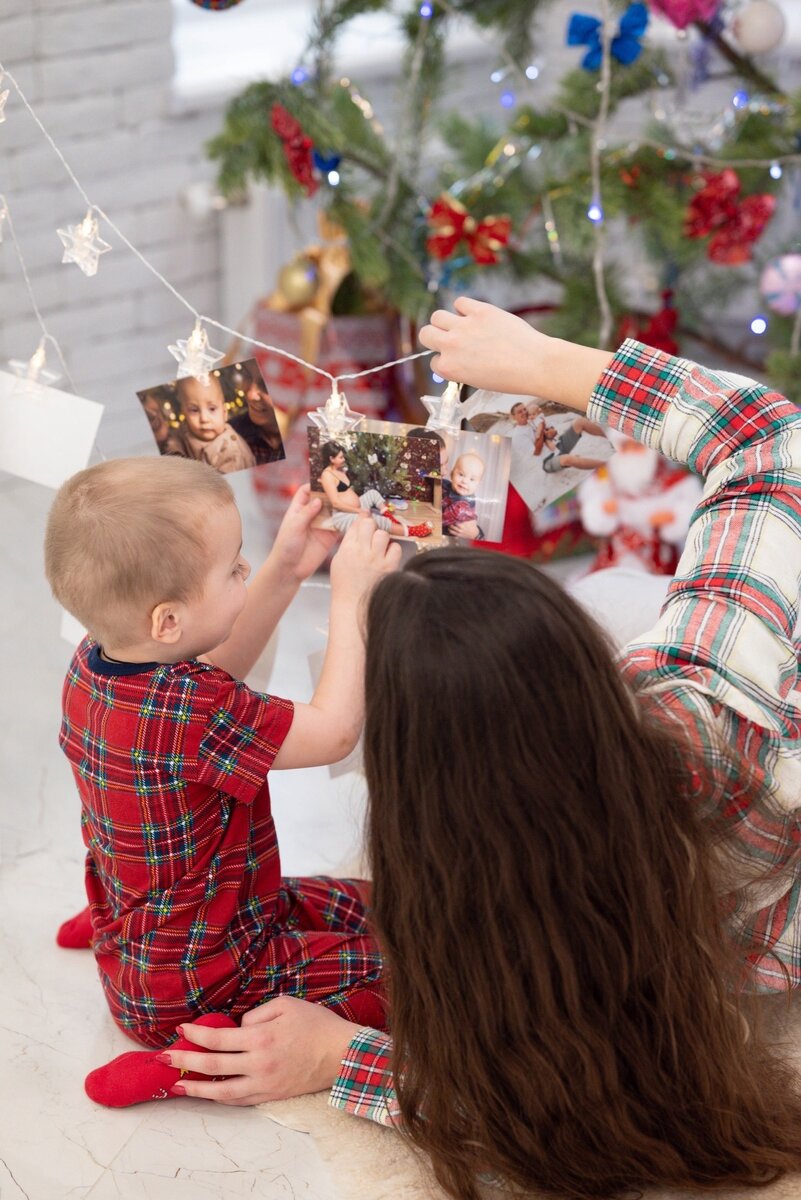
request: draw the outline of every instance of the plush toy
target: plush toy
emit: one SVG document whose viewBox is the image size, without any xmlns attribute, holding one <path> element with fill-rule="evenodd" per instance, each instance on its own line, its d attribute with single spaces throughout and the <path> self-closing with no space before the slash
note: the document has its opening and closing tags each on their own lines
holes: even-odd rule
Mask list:
<svg viewBox="0 0 801 1200">
<path fill-rule="evenodd" d="M 580 485 L 578 492 L 582 523 L 589 534 L 603 540 L 590 570 L 594 571 L 613 566 L 625 566 L 656 574 L 674 574 L 692 516 L 702 494 L 702 482 L 685 468 L 670 462 L 653 450 L 614 431 L 608 431 L 616 452 L 608 462 Z"/>
</svg>

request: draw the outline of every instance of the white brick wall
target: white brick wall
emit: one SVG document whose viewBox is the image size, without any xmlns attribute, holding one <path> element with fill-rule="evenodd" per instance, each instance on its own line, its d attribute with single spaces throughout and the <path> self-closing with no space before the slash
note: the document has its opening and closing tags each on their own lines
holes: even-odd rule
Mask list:
<svg viewBox="0 0 801 1200">
<path fill-rule="evenodd" d="M 213 177 L 213 166 L 205 161 L 203 144 L 220 126 L 221 109 L 175 114 L 171 111 L 173 61 L 170 0 L 31 0 L 14 15 L 0 2 L 0 61 L 12 72 L 94 202 L 104 208 L 126 236 L 203 312 L 219 317 L 220 275 L 218 217 L 198 223 L 189 217 L 178 199 L 181 188 L 196 180 Z M 6 196 L 37 299 L 51 333 L 58 338 L 79 392 L 107 405 L 98 440 L 105 455 L 149 450 L 152 443 L 134 392 L 171 376 L 174 365 L 166 344 L 190 333 L 193 318 L 106 227 L 100 233 L 115 248 L 101 259 L 98 274 L 89 280 L 73 265 L 63 265 L 56 227 L 81 220 L 86 207 L 55 155 L 12 91 L 0 131 L 0 189 Z M 8 358 L 27 358 L 38 344 L 39 332 L 10 237 L 0 245 L 0 370 Z"/>
</svg>

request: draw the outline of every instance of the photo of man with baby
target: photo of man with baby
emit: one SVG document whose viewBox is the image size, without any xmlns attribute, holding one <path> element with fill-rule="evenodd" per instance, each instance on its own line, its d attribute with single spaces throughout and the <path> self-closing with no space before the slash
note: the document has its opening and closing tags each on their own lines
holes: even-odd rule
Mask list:
<svg viewBox="0 0 801 1200">
<path fill-rule="evenodd" d="M 600 467 L 611 456 L 613 449 L 600 426 L 558 404 L 542 402 L 535 397 L 523 397 L 478 390 L 463 404 L 463 414 L 471 428 L 479 432 L 500 435 L 511 444 L 510 480 L 532 512 L 552 502 L 578 485 L 588 472 Z"/>
<path fill-rule="evenodd" d="M 271 398 L 255 358 L 213 370 L 206 381 L 190 376 L 137 392 L 160 453 L 191 458 L 205 462 L 221 473 L 228 473 L 284 459 L 285 453 Z"/>
<path fill-rule="evenodd" d="M 369 513 L 376 525 L 395 538 L 438 541 L 442 531 L 439 488 L 440 454 L 436 441 L 396 434 L 361 430 L 345 433 L 335 438 L 315 427 L 309 427 L 308 434 L 311 490 L 323 496 L 323 508 L 313 524 L 344 533 L 363 511 Z"/>
</svg>

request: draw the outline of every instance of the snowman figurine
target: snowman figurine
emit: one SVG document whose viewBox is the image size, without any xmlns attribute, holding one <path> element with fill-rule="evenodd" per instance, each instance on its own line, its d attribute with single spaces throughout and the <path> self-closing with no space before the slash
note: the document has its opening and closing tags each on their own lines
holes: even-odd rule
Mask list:
<svg viewBox="0 0 801 1200">
<path fill-rule="evenodd" d="M 685 468 L 669 461 L 650 448 L 615 431 L 607 431 L 616 452 L 608 462 L 580 485 L 578 495 L 582 523 L 589 534 L 602 540 L 590 572 L 614 566 L 632 568 L 654 574 L 674 575 L 693 514 L 702 496 L 702 482 Z"/>
</svg>

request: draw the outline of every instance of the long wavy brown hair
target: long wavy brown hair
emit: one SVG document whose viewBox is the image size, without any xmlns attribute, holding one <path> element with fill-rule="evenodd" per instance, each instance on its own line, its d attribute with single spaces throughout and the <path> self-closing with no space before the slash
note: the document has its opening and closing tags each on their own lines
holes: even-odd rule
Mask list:
<svg viewBox="0 0 801 1200">
<path fill-rule="evenodd" d="M 387 960 L 397 1088 L 406 1131 L 431 1156 L 437 1179 L 453 1198 L 475 1200 L 477 1173 L 492 1171 L 512 1184 L 587 1200 L 656 1185 L 713 1187 L 766 1183 L 801 1164 L 801 1098 L 790 1073 L 766 1046 L 742 989 L 746 952 L 725 935 L 721 891 L 712 856 L 721 797 L 707 796 L 704 822 L 689 799 L 691 770 L 703 771 L 689 744 L 624 684 L 604 635 L 557 584 L 522 561 L 470 549 L 424 554 L 377 586 L 368 609 L 366 759 L 376 927 Z"/>
</svg>

